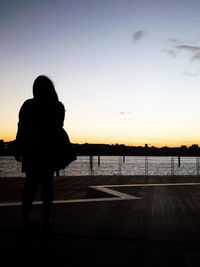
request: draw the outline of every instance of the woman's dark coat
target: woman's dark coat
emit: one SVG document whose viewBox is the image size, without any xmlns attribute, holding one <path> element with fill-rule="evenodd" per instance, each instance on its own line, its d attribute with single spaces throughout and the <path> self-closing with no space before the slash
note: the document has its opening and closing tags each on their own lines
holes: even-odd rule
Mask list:
<svg viewBox="0 0 200 267">
<path fill-rule="evenodd" d="M 59 101 L 43 101 L 33 98 L 25 101 L 21 108 L 19 113 L 19 117 L 18 130 L 16 139 L 17 143 L 17 155 L 22 157 L 22 171 L 45 170 L 58 170 L 57 163 L 57 150 L 56 150 L 58 139 L 58 133 L 62 128 L 64 120 L 65 114 L 65 110 L 63 104 Z"/>
</svg>

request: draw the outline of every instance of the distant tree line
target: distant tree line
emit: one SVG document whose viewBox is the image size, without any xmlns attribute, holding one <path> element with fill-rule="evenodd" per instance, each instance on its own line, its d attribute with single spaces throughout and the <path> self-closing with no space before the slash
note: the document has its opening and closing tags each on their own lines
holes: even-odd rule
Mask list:
<svg viewBox="0 0 200 267">
<path fill-rule="evenodd" d="M 72 144 L 78 156 L 79 155 L 89 155 L 114 156 L 122 155 L 129 156 L 178 156 L 176 155 L 185 156 L 200 156 L 200 147 L 195 144 L 188 147 L 187 146 L 173 147 L 169 147 L 165 146 L 160 148 L 152 146 L 148 146 L 147 143 L 144 147 L 142 146 L 128 146 L 120 144 L 109 145 L 107 144 L 90 144 L 87 143 L 83 144 Z M 0 156 L 13 156 L 15 153 L 16 141 L 5 142 L 2 140 L 0 140 Z"/>
<path fill-rule="evenodd" d="M 150 147 L 146 145 L 144 147 L 140 146 L 129 146 L 118 144 L 113 145 L 101 144 L 86 144 L 88 143 L 80 145 L 78 144 L 74 144 L 74 147 L 78 155 L 94 155 L 117 156 L 119 155 L 124 156 L 122 155 L 129 156 L 178 156 L 176 155 L 185 156 L 196 156 L 200 155 L 200 147 L 197 145 L 193 145 L 189 147 L 185 146 L 177 147 L 169 147 L 165 146 L 160 148 L 152 146 Z"/>
</svg>

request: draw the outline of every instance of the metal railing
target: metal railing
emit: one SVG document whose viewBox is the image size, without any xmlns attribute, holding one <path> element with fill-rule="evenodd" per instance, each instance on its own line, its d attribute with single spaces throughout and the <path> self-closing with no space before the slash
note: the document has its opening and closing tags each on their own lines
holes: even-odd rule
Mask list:
<svg viewBox="0 0 200 267">
<path fill-rule="evenodd" d="M 156 158 L 162 158 L 162 157 L 155 157 L 151 156 L 151 157 L 147 156 L 141 157 L 134 157 L 136 158 L 140 158 L 142 159 L 137 159 L 136 162 L 128 162 L 128 159 L 132 157 L 133 159 L 133 156 L 119 156 L 119 159 L 117 164 L 117 160 L 114 164 L 113 162 L 113 166 L 118 164 L 118 172 L 119 175 L 127 175 L 122 172 L 128 167 L 125 167 L 129 165 L 129 169 L 131 170 L 132 168 L 132 175 L 138 175 L 138 173 L 134 174 L 134 166 L 139 165 L 140 163 L 141 174 L 146 175 L 144 176 L 153 175 L 152 166 L 153 166 L 155 170 L 157 165 L 157 173 L 159 176 L 159 169 L 165 169 L 167 173 L 163 175 L 172 175 L 170 176 L 179 175 L 195 175 L 199 176 L 200 174 L 200 158 L 198 157 L 189 158 L 177 156 L 179 157 L 164 157 L 163 158 L 167 158 L 167 162 L 162 162 L 162 166 L 159 166 L 156 162 Z M 95 175 L 95 169 L 97 165 L 96 162 L 96 156 L 89 156 L 89 164 L 91 172 L 91 174 Z M 107 158 L 110 156 L 97 156 L 98 168 L 100 168 L 104 164 L 103 159 L 103 158 Z M 166 163 L 167 167 L 163 167 L 164 163 Z M 192 162 L 187 162 L 186 159 L 187 159 Z M 187 174 L 187 167 L 189 171 Z M 112 166 L 109 167 L 112 168 Z M 193 172 L 192 174 L 190 173 Z"/>
</svg>

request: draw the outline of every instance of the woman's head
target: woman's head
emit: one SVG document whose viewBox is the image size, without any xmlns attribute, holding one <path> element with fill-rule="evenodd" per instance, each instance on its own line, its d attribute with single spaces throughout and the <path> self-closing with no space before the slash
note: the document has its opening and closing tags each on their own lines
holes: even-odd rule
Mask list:
<svg viewBox="0 0 200 267">
<path fill-rule="evenodd" d="M 43 75 L 39 75 L 35 80 L 33 84 L 33 95 L 35 99 L 45 101 L 54 101 L 58 100 L 58 98 L 53 82 L 47 77 Z"/>
</svg>

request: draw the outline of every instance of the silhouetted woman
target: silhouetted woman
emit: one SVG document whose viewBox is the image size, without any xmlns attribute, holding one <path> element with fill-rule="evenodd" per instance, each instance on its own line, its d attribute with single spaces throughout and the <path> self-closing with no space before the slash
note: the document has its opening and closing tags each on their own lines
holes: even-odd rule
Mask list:
<svg viewBox="0 0 200 267">
<path fill-rule="evenodd" d="M 17 147 L 16 160 L 22 161 L 22 170 L 26 175 L 26 179 L 22 199 L 23 221 L 26 226 L 29 222 L 29 215 L 38 184 L 39 182 L 41 186 L 41 195 L 43 203 L 44 222 L 44 226 L 49 226 L 53 197 L 53 181 L 52 181 L 57 162 L 56 147 L 58 132 L 62 128 L 65 114 L 65 109 L 63 105 L 59 100 L 52 81 L 47 76 L 38 76 L 34 82 L 33 87 L 33 98 L 25 101 L 20 110 L 19 115 L 18 131 L 16 139 L 17 143 Z"/>
</svg>

